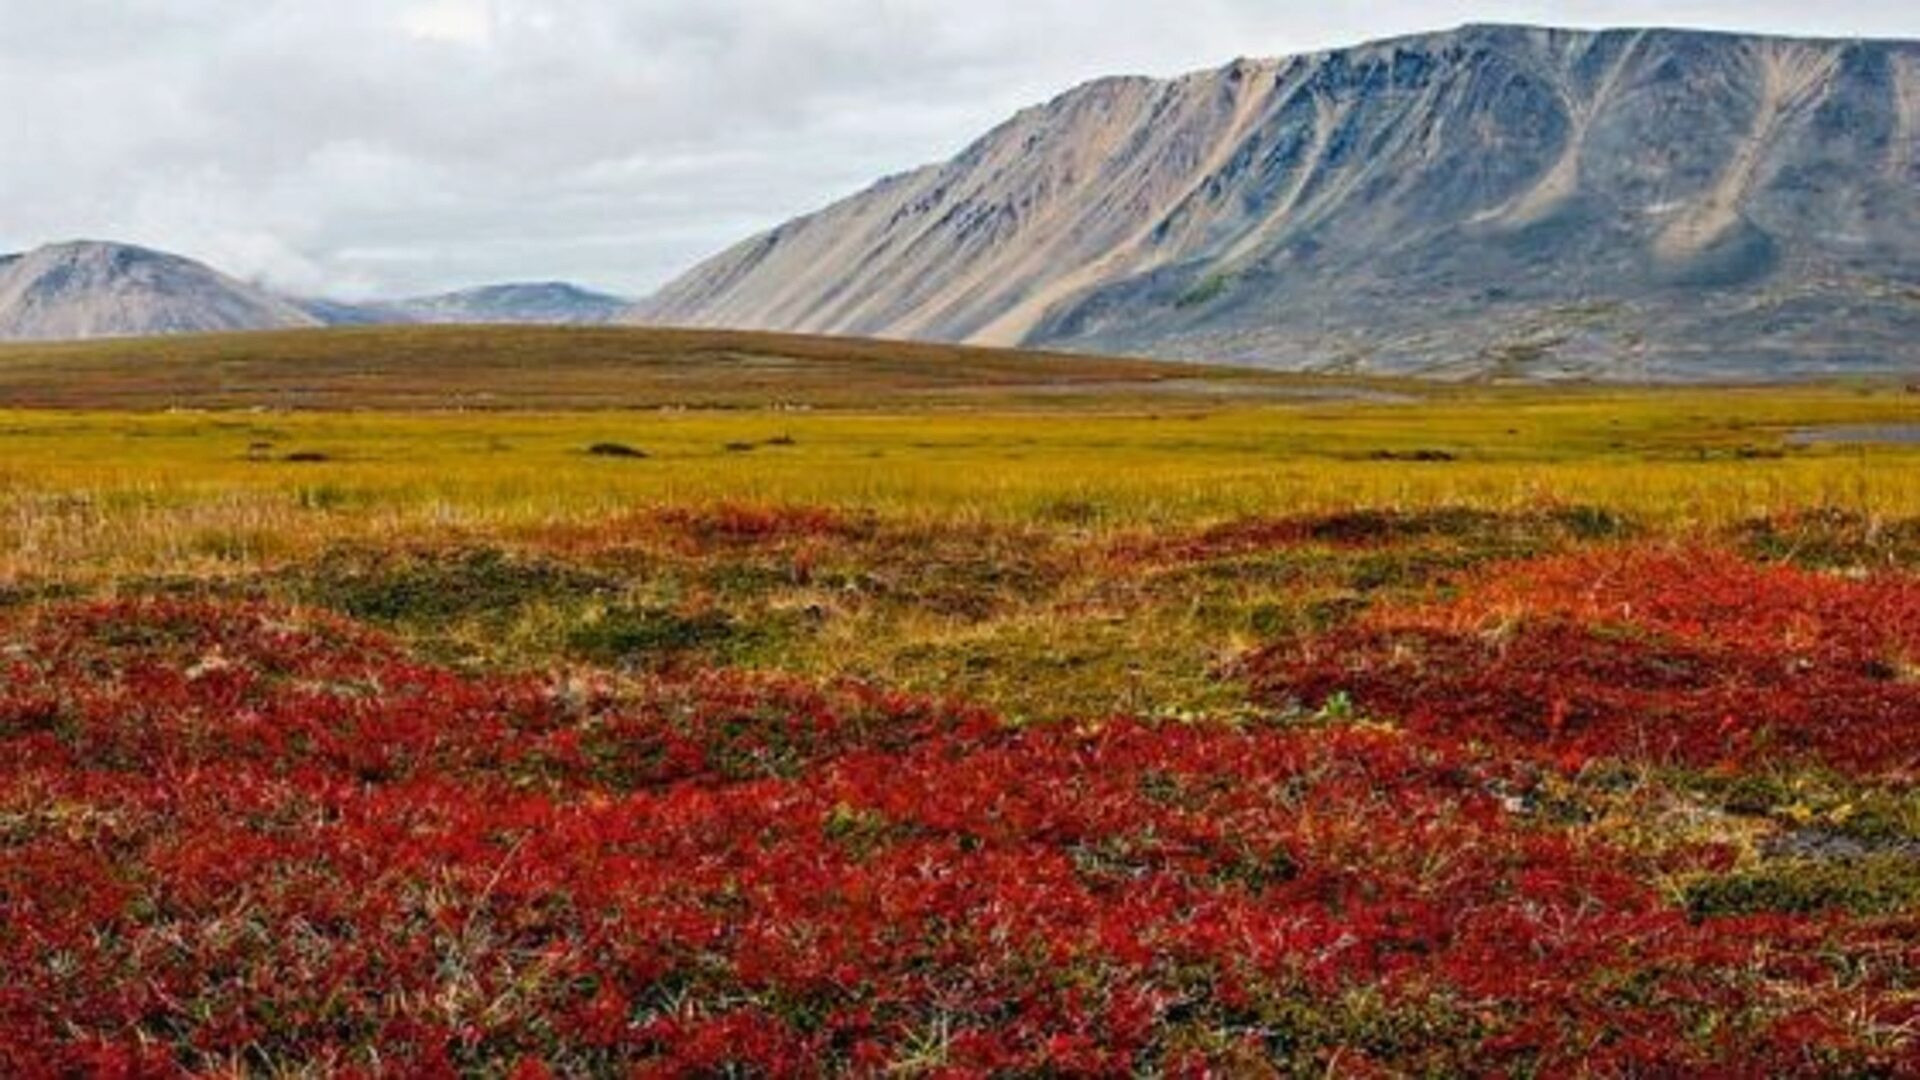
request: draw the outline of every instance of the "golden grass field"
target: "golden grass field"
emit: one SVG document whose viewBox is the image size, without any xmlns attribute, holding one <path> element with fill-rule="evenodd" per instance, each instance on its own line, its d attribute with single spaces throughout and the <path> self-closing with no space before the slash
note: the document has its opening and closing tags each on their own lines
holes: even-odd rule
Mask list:
<svg viewBox="0 0 1920 1080">
<path fill-rule="evenodd" d="M 1789 446 L 1785 437 L 1803 427 L 1897 423 L 1920 415 L 1920 398 L 1891 388 L 1815 388 L 1772 390 L 1491 390 L 1413 402 L 1242 403 L 1174 393 L 1148 405 L 1089 396 L 1043 408 L 630 410 L 614 412 L 192 412 L 0 411 L 0 506 L 4 506 L 4 576 L 173 566 L 196 551 L 223 553 L 215 562 L 273 557 L 276 550 L 366 533 L 530 523 L 588 517 L 640 506 L 723 500 L 861 508 L 893 515 L 1050 522 L 1100 530 L 1345 508 L 1596 506 L 1678 527 L 1712 526 L 1793 509 L 1828 507 L 1893 518 L 1920 515 L 1920 449 L 1897 446 Z M 601 442 L 633 447 L 646 458 L 604 458 L 587 452 Z"/>
</svg>

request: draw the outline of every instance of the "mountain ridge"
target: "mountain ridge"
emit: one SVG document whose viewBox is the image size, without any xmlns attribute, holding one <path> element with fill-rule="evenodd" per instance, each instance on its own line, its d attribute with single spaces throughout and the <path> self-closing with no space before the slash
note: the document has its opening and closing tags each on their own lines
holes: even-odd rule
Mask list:
<svg viewBox="0 0 1920 1080">
<path fill-rule="evenodd" d="M 631 304 L 628 300 L 559 281 L 499 284 L 391 301 L 351 302 L 285 295 L 232 277 L 196 259 L 139 245 L 102 240 L 73 240 L 47 244 L 27 252 L 0 254 L 0 341 L 52 341 L 212 332 L 427 323 L 587 325 L 608 322 Z"/>
<path fill-rule="evenodd" d="M 293 328 L 318 325 L 318 321 L 288 301 L 187 258 L 134 245 L 80 239 L 46 246 L 0 258 L 0 340 L 55 340 L 167 333 Z"/>
<path fill-rule="evenodd" d="M 1920 332 L 1920 124 L 1920 42 L 1814 39 L 1655 28 L 1593 31 L 1486 23 L 1288 57 L 1248 59 L 1166 80 L 1126 76 L 1094 80 L 1009 117 L 949 161 L 890 176 L 855 195 L 758 235 L 697 266 L 628 313 L 631 321 L 915 338 L 1256 363 L 1276 367 L 1425 373 L 1715 377 L 1759 371 L 1792 375 L 1917 366 Z"/>
<path fill-rule="evenodd" d="M 390 302 L 389 307 L 419 323 L 471 323 L 502 322 L 521 324 L 595 324 L 609 322 L 632 305 L 630 300 L 563 281 L 543 281 L 491 284 Z"/>
</svg>

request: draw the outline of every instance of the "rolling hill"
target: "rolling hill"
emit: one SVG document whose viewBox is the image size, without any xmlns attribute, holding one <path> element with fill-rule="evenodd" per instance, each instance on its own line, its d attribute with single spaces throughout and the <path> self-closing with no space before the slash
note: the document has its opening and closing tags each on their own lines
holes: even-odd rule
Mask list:
<svg viewBox="0 0 1920 1080">
<path fill-rule="evenodd" d="M 193 408 L 511 410 L 670 408 L 868 408 L 1028 404 L 1048 408 L 1091 401 L 1208 407 L 1225 401 L 1402 397 L 1404 388 L 1373 379 L 1303 377 L 1187 364 L 890 341 L 871 341 L 751 332 L 604 327 L 414 325 L 323 328 L 264 333 L 193 335 L 98 341 L 0 344 L 0 408 Z"/>
</svg>

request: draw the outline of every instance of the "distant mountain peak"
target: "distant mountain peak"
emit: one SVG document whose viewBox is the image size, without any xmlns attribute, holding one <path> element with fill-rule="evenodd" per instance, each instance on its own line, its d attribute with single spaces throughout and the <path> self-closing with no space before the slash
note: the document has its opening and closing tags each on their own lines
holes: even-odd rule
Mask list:
<svg viewBox="0 0 1920 1080">
<path fill-rule="evenodd" d="M 415 321 L 435 323 L 485 323 L 592 324 L 610 322 L 630 307 L 631 300 L 598 292 L 564 281 L 539 281 L 485 285 L 432 296 L 414 298 L 397 302 L 391 306 Z"/>
<path fill-rule="evenodd" d="M 1675 29 L 1579 30 L 1488 22 L 1275 60 L 1246 59 L 1172 79 L 1101 78 L 1018 113 L 947 162 L 908 172 L 739 245 L 692 270 L 634 309 L 635 321 L 1039 346 L 1264 364 L 1438 374 L 1705 376 L 1920 368 L 1920 44 L 1764 37 Z"/>
<path fill-rule="evenodd" d="M 594 324 L 610 322 L 630 306 L 632 301 L 561 281 L 494 284 L 410 300 L 354 303 L 284 297 L 235 279 L 192 259 L 137 245 L 97 240 L 73 240 L 47 244 L 26 253 L 0 254 L 0 340 L 55 340 L 346 325 L 427 323 L 526 324 Z"/>
<path fill-rule="evenodd" d="M 0 258 L 0 339 L 60 339 L 316 326 L 317 321 L 287 301 L 192 260 L 139 246 L 92 240 L 76 240 L 46 245 L 28 252 Z"/>
</svg>

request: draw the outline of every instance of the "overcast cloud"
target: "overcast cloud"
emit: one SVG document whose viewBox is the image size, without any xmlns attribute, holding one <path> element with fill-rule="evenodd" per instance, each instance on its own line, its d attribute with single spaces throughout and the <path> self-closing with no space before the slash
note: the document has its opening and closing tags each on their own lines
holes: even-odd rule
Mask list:
<svg viewBox="0 0 1920 1080">
<path fill-rule="evenodd" d="M 77 237 L 125 240 L 183 252 L 286 290 L 351 298 L 434 290 L 490 281 L 563 278 L 637 295 L 732 241 L 902 169 L 948 156 L 1012 111 L 1100 74 L 1174 74 L 1246 55 L 1276 55 L 1474 21 L 1527 21 L 1573 25 L 1674 24 L 1822 35 L 1920 37 L 1920 7 L 1907 0 L 1528 3 L 1405 0 L 1297 5 L 1271 0 L 0 0 L 0 251 Z"/>
</svg>

